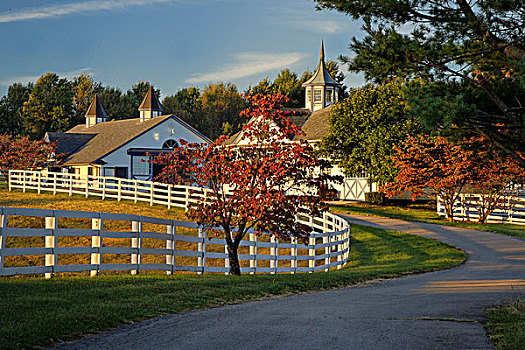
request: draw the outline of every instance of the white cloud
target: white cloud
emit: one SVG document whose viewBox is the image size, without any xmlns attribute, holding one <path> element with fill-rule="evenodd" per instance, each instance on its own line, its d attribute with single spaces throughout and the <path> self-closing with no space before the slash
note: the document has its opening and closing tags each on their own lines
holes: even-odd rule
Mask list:
<svg viewBox="0 0 525 350">
<path fill-rule="evenodd" d="M 71 14 L 92 12 L 99 11 L 106 11 L 125 8 L 135 6 L 144 6 L 159 3 L 164 3 L 173 2 L 173 0 L 94 0 L 75 3 L 62 4 L 33 8 L 27 8 L 16 10 L 9 12 L 0 13 L 0 23 L 49 18 L 63 16 Z"/>
<path fill-rule="evenodd" d="M 236 62 L 228 65 L 222 69 L 215 72 L 207 73 L 189 78 L 184 82 L 191 83 L 196 83 L 220 81 L 228 81 L 276 69 L 280 69 L 288 65 L 295 64 L 307 55 L 295 52 L 291 53 L 277 54 L 253 53 L 240 53 L 235 57 Z"/>
<path fill-rule="evenodd" d="M 41 75 L 36 75 L 32 76 L 28 75 L 26 76 L 11 77 L 0 81 L 0 86 L 7 87 L 14 83 L 21 83 L 26 84 L 30 82 L 35 82 L 39 79 Z M 66 78 L 70 80 L 77 76 L 81 74 L 88 74 L 92 76 L 94 75 L 94 70 L 90 67 L 86 67 L 75 70 L 69 72 L 55 73 L 62 78 Z"/>
</svg>

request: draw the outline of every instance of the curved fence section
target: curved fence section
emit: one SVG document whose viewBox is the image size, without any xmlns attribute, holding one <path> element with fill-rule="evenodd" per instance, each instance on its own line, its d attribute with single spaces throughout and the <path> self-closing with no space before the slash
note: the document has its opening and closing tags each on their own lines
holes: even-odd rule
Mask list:
<svg viewBox="0 0 525 350">
<path fill-rule="evenodd" d="M 160 270 L 170 274 L 176 271 L 188 271 L 200 274 L 210 272 L 229 273 L 228 256 L 224 239 L 208 237 L 207 232 L 198 228 L 197 224 L 190 222 L 162 219 L 145 216 L 91 212 L 0 207 L 0 276 L 27 274 L 44 274 L 49 279 L 56 273 L 89 271 L 92 277 L 104 271 L 129 271 L 133 274 L 148 270 Z M 348 260 L 350 237 L 349 226 L 345 220 L 328 212 L 321 218 L 302 217 L 298 220 L 312 227 L 313 232 L 306 243 L 293 237 L 285 241 L 266 235 L 257 236 L 251 231 L 238 249 L 242 273 L 279 273 L 312 272 L 334 268 L 340 269 Z"/>
</svg>

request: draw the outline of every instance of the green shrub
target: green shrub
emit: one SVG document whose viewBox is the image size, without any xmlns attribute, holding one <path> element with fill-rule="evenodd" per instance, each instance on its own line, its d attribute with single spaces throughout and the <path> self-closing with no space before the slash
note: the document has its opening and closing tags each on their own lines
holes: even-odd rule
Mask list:
<svg viewBox="0 0 525 350">
<path fill-rule="evenodd" d="M 367 203 L 376 204 L 383 204 L 385 201 L 385 197 L 384 193 L 380 192 L 367 192 L 369 193 L 365 193 L 365 200 Z"/>
</svg>

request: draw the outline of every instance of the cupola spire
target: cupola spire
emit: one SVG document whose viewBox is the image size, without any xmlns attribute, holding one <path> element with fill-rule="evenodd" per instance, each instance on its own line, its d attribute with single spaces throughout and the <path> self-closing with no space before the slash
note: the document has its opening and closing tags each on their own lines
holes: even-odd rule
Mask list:
<svg viewBox="0 0 525 350">
<path fill-rule="evenodd" d="M 140 116 L 140 121 L 143 122 L 157 116 L 160 116 L 162 113 L 162 107 L 156 95 L 155 94 L 152 86 L 150 86 L 141 104 L 138 109 Z"/>
<path fill-rule="evenodd" d="M 107 118 L 106 112 L 97 94 L 95 94 L 94 98 L 85 115 L 86 121 L 86 127 L 88 128 L 99 123 L 106 122 Z"/>
<path fill-rule="evenodd" d="M 330 75 L 326 67 L 324 59 L 325 59 L 324 50 L 324 41 L 322 40 L 321 45 L 319 62 L 317 67 L 311 78 L 301 85 L 306 88 L 305 97 L 305 108 L 309 109 L 312 112 L 327 107 L 327 106 L 337 102 L 339 98 L 338 92 L 340 85 Z"/>
</svg>

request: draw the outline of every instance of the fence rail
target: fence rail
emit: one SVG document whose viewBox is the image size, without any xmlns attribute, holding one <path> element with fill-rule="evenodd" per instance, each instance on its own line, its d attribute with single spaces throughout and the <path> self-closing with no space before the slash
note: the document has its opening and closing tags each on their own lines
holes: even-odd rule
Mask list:
<svg viewBox="0 0 525 350">
<path fill-rule="evenodd" d="M 202 198 L 206 198 L 211 192 L 207 189 L 188 186 L 179 186 L 149 181 L 99 176 L 83 176 L 76 174 L 14 170 L 9 170 L 9 190 L 16 189 L 22 189 L 24 193 L 28 190 L 33 190 L 39 193 L 45 192 L 73 194 L 98 197 L 104 199 L 108 198 L 120 200 L 128 200 L 146 202 L 151 205 L 156 204 L 165 205 L 170 209 L 174 207 L 187 208 L 190 203 L 196 202 Z"/>
<path fill-rule="evenodd" d="M 489 223 L 499 223 L 525 225 L 525 190 L 517 190 L 514 194 L 510 194 L 503 197 L 495 210 L 488 215 L 486 222 Z M 482 195 L 478 194 L 467 194 L 460 194 L 459 198 L 454 205 L 454 219 L 462 221 L 477 221 L 479 217 L 478 209 L 480 205 Z M 437 214 L 446 217 L 445 206 L 439 199 L 437 202 Z"/>
<path fill-rule="evenodd" d="M 91 276 L 96 276 L 102 271 L 129 271 L 133 274 L 147 270 L 161 270 L 171 274 L 176 271 L 191 271 L 200 274 L 209 272 L 222 273 L 229 273 L 228 258 L 225 240 L 207 236 L 207 232 L 198 228 L 196 223 L 134 215 L 93 212 L 0 207 L 0 276 L 27 274 L 45 274 L 45 278 L 50 278 L 56 273 L 90 271 Z M 271 235 L 269 241 L 256 236 L 253 231 L 249 232 L 248 239 L 242 241 L 240 245 L 249 249 L 245 254 L 239 254 L 239 260 L 249 262 L 249 266 L 240 267 L 242 273 L 280 273 L 313 272 L 335 268 L 339 269 L 347 262 L 349 253 L 349 226 L 345 220 L 335 215 L 327 213 L 321 218 L 303 218 L 299 221 L 310 226 L 314 229 L 306 244 L 293 237 L 286 241 L 280 241 Z M 35 256 L 44 257 L 46 264 L 39 266 L 9 266 L 6 258 L 18 256 Z M 10 217 L 23 217 L 44 218 L 45 228 L 25 227 L 9 227 Z M 13 247 L 13 242 L 7 243 L 11 237 L 43 237 L 45 242 L 44 247 Z M 82 254 L 90 256 L 90 264 L 59 264 L 59 256 Z M 91 246 L 60 246 L 59 240 L 65 237 L 90 237 Z M 67 228 L 62 225 L 72 218 L 91 220 L 91 228 Z M 124 231 L 106 231 L 103 224 L 108 221 L 126 222 L 129 230 Z M 130 256 L 126 263 L 111 263 L 108 254 L 118 254 Z M 142 260 L 146 256 L 160 256 L 165 256 L 165 263 L 147 263 Z M 127 242 L 127 246 L 107 246 L 103 243 L 108 239 L 121 239 Z M 153 248 L 143 243 L 145 239 L 164 241 L 163 248 Z M 144 224 L 152 224 L 163 227 L 162 232 L 144 230 Z M 197 235 L 186 235 L 177 233 L 181 228 L 197 230 Z M 223 266 L 211 266 L 206 262 L 210 259 L 221 259 Z M 196 251 L 180 245 L 186 241 L 197 247 Z M 300 261 L 308 261 L 307 266 L 300 266 Z M 269 266 L 261 266 L 263 261 L 269 261 Z M 182 260 L 183 256 L 193 258 Z M 196 264 L 188 263 L 189 259 Z"/>
<path fill-rule="evenodd" d="M 55 273 L 89 271 L 93 277 L 102 271 L 130 271 L 134 274 L 142 270 L 162 270 L 170 274 L 176 271 L 190 271 L 199 273 L 216 272 L 229 273 L 229 260 L 224 239 L 210 237 L 194 223 L 181 221 L 154 218 L 145 216 L 91 212 L 18 208 L 0 208 L 0 276 L 44 273 L 48 279 Z M 312 227 L 313 231 L 306 244 L 293 237 L 284 243 L 273 236 L 257 236 L 251 231 L 241 243 L 240 259 L 242 273 L 285 273 L 325 271 L 335 267 L 339 269 L 348 261 L 350 238 L 349 226 L 345 220 L 333 214 L 325 213 L 322 218 L 302 217 L 297 220 Z M 121 200 L 130 200 L 183 208 L 210 195 L 209 190 L 188 186 L 176 186 L 146 181 L 116 178 L 45 172 L 35 172 L 10 170 L 9 175 L 9 189 L 35 190 L 39 193 L 44 192 L 76 194 Z M 45 228 L 36 228 L 9 227 L 8 220 L 10 216 L 45 218 Z M 45 247 L 19 247 L 5 246 L 9 237 L 45 237 Z M 8 266 L 5 259 L 12 256 L 44 256 L 45 264 L 41 266 Z M 90 254 L 90 264 L 59 264 L 59 255 Z M 92 245 L 79 247 L 59 246 L 60 237 L 89 237 Z M 91 228 L 65 228 L 68 219 L 91 219 Z M 103 224 L 108 221 L 127 222 L 128 231 L 106 231 Z M 107 254 L 129 255 L 127 263 L 107 263 Z M 143 256 L 165 256 L 165 263 L 144 263 Z M 105 246 L 104 241 L 115 239 L 130 240 L 126 246 Z M 161 240 L 163 248 L 153 248 L 143 244 L 144 239 Z M 162 225 L 162 232 L 143 230 L 145 224 Z M 211 259 L 223 259 L 223 264 L 219 266 L 206 263 Z M 197 230 L 195 235 L 184 235 L 180 233 L 181 229 Z"/>
</svg>

